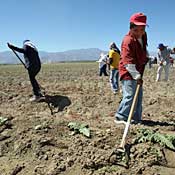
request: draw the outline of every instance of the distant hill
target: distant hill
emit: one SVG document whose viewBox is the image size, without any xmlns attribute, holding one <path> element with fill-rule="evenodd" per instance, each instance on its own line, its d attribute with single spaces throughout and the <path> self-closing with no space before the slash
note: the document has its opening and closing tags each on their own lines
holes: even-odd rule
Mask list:
<svg viewBox="0 0 175 175">
<path fill-rule="evenodd" d="M 98 60 L 99 56 L 101 52 L 105 52 L 106 54 L 106 51 L 101 50 L 97 48 L 87 48 L 89 49 L 84 49 L 70 50 L 63 52 L 51 52 L 39 51 L 39 53 L 42 63 L 63 62 L 66 61 L 93 61 Z M 0 52 L 0 64 L 16 64 L 20 63 L 19 61 L 12 51 L 6 51 L 4 52 Z M 22 54 L 18 54 L 22 57 L 20 58 L 23 58 L 23 55 Z"/>
</svg>

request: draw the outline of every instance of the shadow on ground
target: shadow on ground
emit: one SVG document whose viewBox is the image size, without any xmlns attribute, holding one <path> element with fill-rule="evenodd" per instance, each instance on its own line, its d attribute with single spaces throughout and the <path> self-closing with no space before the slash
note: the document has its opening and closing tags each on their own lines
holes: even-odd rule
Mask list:
<svg viewBox="0 0 175 175">
<path fill-rule="evenodd" d="M 169 122 L 153 121 L 154 120 L 142 120 L 142 124 L 144 125 L 151 126 L 175 126 L 175 123 Z"/>
<path fill-rule="evenodd" d="M 71 100 L 66 96 L 56 95 L 53 96 L 49 95 L 45 95 L 45 99 L 41 102 L 45 102 L 47 103 L 52 115 L 55 113 L 57 113 L 64 110 L 64 108 L 70 105 L 71 104 Z"/>
</svg>

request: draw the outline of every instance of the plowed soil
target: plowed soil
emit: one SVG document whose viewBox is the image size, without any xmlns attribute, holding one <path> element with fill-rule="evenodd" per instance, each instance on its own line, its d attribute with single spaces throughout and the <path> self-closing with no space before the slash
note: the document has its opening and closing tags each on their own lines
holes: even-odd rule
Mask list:
<svg viewBox="0 0 175 175">
<path fill-rule="evenodd" d="M 170 67 L 170 81 L 155 82 L 156 72 L 157 67 L 155 64 L 152 69 L 146 68 L 144 77 L 143 124 L 135 125 L 131 125 L 127 136 L 126 145 L 127 154 L 117 152 L 116 147 L 120 145 L 124 129 L 124 125 L 116 125 L 114 122 L 114 115 L 122 96 L 121 92 L 115 95 L 111 91 L 109 83 L 109 77 L 98 77 L 98 63 L 60 63 L 54 64 L 42 65 L 42 71 L 38 74 L 37 79 L 45 90 L 47 96 L 47 100 L 39 103 L 33 103 L 29 102 L 32 92 L 31 87 L 26 70 L 20 65 L 0 65 L 0 117 L 7 118 L 6 122 L 0 125 L 0 175 L 134 175 L 138 174 L 151 175 L 175 175 L 175 152 L 157 143 L 148 142 L 138 143 L 134 142 L 138 133 L 138 129 L 144 128 L 152 131 L 174 135 L 175 131 L 175 68 Z M 81 123 L 88 124 L 92 136 L 89 138 L 81 134 L 73 134 L 67 124 L 72 121 Z M 165 78 L 163 73 L 162 78 Z"/>
</svg>

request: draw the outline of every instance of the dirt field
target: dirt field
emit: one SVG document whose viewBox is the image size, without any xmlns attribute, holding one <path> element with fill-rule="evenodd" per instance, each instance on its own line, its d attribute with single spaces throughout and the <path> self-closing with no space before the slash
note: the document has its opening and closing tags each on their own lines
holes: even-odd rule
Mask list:
<svg viewBox="0 0 175 175">
<path fill-rule="evenodd" d="M 158 143 L 154 140 L 148 141 L 145 139 L 138 141 L 138 134 L 144 129 L 154 133 L 175 135 L 175 68 L 170 69 L 170 82 L 155 82 L 156 70 L 156 65 L 151 69 L 146 68 L 144 79 L 143 124 L 139 125 L 131 125 L 127 138 L 126 150 L 126 154 L 117 153 L 115 148 L 120 145 L 121 140 L 124 129 L 123 125 L 117 125 L 113 122 L 114 118 L 114 114 L 118 106 L 122 96 L 121 94 L 114 95 L 110 90 L 109 77 L 98 77 L 98 63 L 60 63 L 58 64 L 43 65 L 42 70 L 37 78 L 40 83 L 45 89 L 53 114 L 51 116 L 51 110 L 46 102 L 36 103 L 28 102 L 31 95 L 31 88 L 27 73 L 22 66 L 16 65 L 11 66 L 5 65 L 0 65 L 0 115 L 1 119 L 0 128 L 0 175 L 85 175 L 134 175 L 138 174 L 151 175 L 175 175 L 175 150 L 167 147 Z M 90 138 L 86 137 L 82 134 L 74 134 L 67 125 L 71 121 L 88 124 L 91 134 Z M 175 147 L 175 138 L 170 145 Z"/>
</svg>

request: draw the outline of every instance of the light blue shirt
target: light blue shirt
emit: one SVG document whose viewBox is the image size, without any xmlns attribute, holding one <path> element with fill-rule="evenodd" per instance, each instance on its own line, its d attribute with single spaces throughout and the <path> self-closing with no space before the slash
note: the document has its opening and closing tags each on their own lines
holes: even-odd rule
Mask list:
<svg viewBox="0 0 175 175">
<path fill-rule="evenodd" d="M 163 62 L 161 63 L 169 64 L 170 62 L 170 61 L 169 57 L 172 51 L 170 48 L 165 47 L 163 50 L 158 49 L 158 61 L 157 59 L 158 63 Z"/>
</svg>

